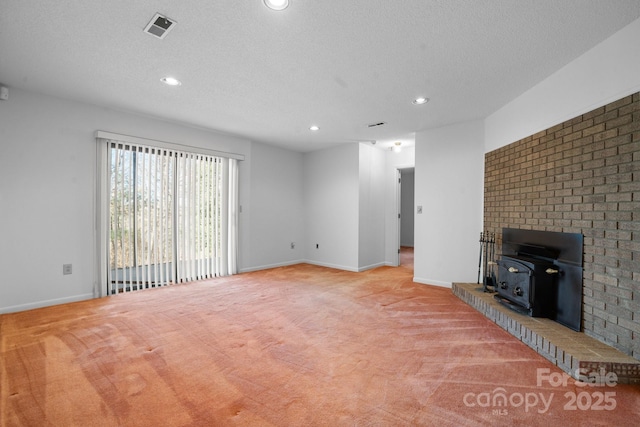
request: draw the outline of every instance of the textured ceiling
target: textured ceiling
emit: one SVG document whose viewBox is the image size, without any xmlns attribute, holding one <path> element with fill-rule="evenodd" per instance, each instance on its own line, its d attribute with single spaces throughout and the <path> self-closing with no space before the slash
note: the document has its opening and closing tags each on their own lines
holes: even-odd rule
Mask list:
<svg viewBox="0 0 640 427">
<path fill-rule="evenodd" d="M 486 1 L 436 0 L 292 0 L 288 9 L 278 13 L 265 8 L 261 0 L 154 0 L 0 0 L 0 82 L 6 85 L 235 134 L 300 151 L 310 151 L 337 142 L 376 140 L 381 144 L 410 137 L 419 130 L 485 117 L 640 16 L 640 0 L 490 0 Z M 146 34 L 142 30 L 157 11 L 178 23 L 163 41 Z M 166 87 L 159 79 L 167 75 L 175 76 L 184 83 L 179 87 Z M 432 100 L 419 107 L 410 102 L 420 94 Z M 369 129 L 367 123 L 386 122 L 385 126 Z M 308 131 L 312 123 L 321 127 L 319 132 Z"/>
</svg>

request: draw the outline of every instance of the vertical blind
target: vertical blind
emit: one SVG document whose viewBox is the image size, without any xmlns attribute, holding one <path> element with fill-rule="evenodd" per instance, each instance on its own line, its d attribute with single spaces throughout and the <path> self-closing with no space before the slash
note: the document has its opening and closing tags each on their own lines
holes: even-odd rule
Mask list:
<svg viewBox="0 0 640 427">
<path fill-rule="evenodd" d="M 108 193 L 108 248 L 107 288 L 106 295 L 237 273 L 237 181 L 238 177 L 237 160 L 233 159 L 114 140 L 98 139 L 106 146 Z"/>
</svg>

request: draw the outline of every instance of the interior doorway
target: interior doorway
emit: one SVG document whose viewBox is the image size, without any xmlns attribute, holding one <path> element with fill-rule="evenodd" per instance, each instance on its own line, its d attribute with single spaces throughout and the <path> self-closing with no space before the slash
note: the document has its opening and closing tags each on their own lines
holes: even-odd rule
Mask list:
<svg viewBox="0 0 640 427">
<path fill-rule="evenodd" d="M 415 175 L 415 168 L 412 167 L 398 169 L 399 178 L 398 183 L 398 193 L 399 197 L 398 204 L 398 255 L 399 253 L 398 265 L 413 268 L 414 230 L 414 213 Z"/>
</svg>

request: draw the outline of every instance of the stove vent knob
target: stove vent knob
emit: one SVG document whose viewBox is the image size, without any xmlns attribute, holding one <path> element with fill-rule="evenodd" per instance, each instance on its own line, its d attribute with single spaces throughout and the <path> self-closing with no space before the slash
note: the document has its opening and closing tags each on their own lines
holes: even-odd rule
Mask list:
<svg viewBox="0 0 640 427">
<path fill-rule="evenodd" d="M 548 274 L 555 274 L 559 273 L 559 270 L 551 268 L 547 268 L 545 272 Z"/>
<path fill-rule="evenodd" d="M 508 270 L 511 273 L 517 273 L 520 271 L 517 268 L 513 267 L 509 267 Z"/>
<path fill-rule="evenodd" d="M 522 288 L 518 287 L 517 287 L 513 290 L 513 294 L 516 296 L 521 296 L 523 295 L 523 291 Z"/>
<path fill-rule="evenodd" d="M 507 289 L 508 287 L 508 286 L 507 282 L 500 282 L 500 288 L 503 289 Z"/>
</svg>

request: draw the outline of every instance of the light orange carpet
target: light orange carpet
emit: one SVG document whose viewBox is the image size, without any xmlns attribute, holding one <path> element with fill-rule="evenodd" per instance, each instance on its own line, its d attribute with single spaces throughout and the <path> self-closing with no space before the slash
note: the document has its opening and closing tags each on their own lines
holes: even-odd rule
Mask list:
<svg viewBox="0 0 640 427">
<path fill-rule="evenodd" d="M 306 265 L 299 265 L 0 316 L 1 347 L 0 416 L 2 426 L 390 426 L 416 425 L 435 426 L 518 425 L 547 426 L 598 425 L 633 426 L 640 420 L 640 389 L 628 386 L 578 388 L 571 379 L 566 386 L 556 386 L 547 381 L 537 386 L 537 369 L 548 369 L 553 378 L 559 378 L 561 371 L 451 294 L 451 290 L 412 283 L 412 269 L 385 267 L 362 273 L 353 273 Z M 501 407 L 500 394 L 507 398 Z"/>
</svg>

